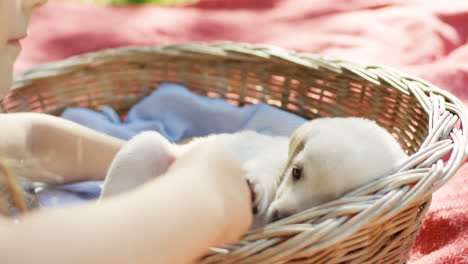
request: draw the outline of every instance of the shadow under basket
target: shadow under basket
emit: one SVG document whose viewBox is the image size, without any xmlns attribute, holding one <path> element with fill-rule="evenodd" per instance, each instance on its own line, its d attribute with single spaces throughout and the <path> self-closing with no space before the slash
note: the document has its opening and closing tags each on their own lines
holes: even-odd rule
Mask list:
<svg viewBox="0 0 468 264">
<path fill-rule="evenodd" d="M 364 66 L 346 61 L 325 59 L 311 54 L 303 54 L 270 46 L 225 42 L 214 43 L 191 43 L 167 46 L 117 48 L 81 55 L 61 61 L 40 65 L 17 76 L 12 90 L 0 104 L 1 112 L 40 112 L 58 115 L 68 107 L 85 107 L 98 110 L 104 105 L 110 105 L 124 118 L 130 107 L 165 82 L 178 83 L 201 95 L 224 99 L 233 104 L 240 106 L 258 103 L 266 103 L 309 119 L 327 116 L 359 116 L 374 120 L 391 133 L 411 156 L 395 173 L 371 182 L 339 199 L 305 211 L 245 234 L 241 240 L 234 244 L 213 249 L 197 263 L 249 264 L 278 263 L 405 263 L 430 202 L 432 193 L 453 176 L 464 160 L 467 134 L 464 130 L 467 119 L 464 106 L 456 97 L 426 82 L 381 66 Z"/>
</svg>

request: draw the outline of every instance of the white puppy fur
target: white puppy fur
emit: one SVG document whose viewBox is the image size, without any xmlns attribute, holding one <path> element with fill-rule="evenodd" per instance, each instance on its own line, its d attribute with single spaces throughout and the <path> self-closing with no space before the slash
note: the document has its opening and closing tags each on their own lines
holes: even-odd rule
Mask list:
<svg viewBox="0 0 468 264">
<path fill-rule="evenodd" d="M 139 134 L 126 143 L 123 148 L 119 150 L 109 168 L 104 182 L 104 186 L 101 194 L 101 198 L 119 194 L 130 190 L 164 173 L 170 166 L 177 156 L 178 153 L 176 148 L 162 136 L 159 133 L 148 131 Z"/>
<path fill-rule="evenodd" d="M 206 141 L 215 140 L 224 146 L 227 151 L 239 161 L 246 174 L 246 179 L 250 182 L 255 194 L 254 207 L 255 215 L 252 229 L 338 197 L 366 182 L 389 172 L 399 164 L 406 156 L 396 140 L 384 129 L 371 121 L 359 118 L 320 118 L 306 123 L 297 129 L 290 139 L 286 137 L 274 137 L 250 131 L 244 131 L 232 134 L 217 134 L 194 139 L 186 144 L 178 145 L 169 142 L 157 132 L 144 132 L 131 139 L 117 154 L 108 170 L 101 198 L 125 192 L 165 172 L 176 158 L 196 145 Z"/>
</svg>

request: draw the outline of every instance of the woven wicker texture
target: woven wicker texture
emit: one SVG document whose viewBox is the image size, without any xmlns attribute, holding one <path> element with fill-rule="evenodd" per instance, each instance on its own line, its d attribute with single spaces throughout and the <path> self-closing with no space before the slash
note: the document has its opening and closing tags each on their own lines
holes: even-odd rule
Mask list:
<svg viewBox="0 0 468 264">
<path fill-rule="evenodd" d="M 67 107 L 76 106 L 98 109 L 105 104 L 112 106 L 124 117 L 129 108 L 164 82 L 179 83 L 202 95 L 224 99 L 238 106 L 264 102 L 309 119 L 324 116 L 360 116 L 375 120 L 394 135 L 411 157 L 396 173 L 370 183 L 338 200 L 316 207 L 250 232 L 236 244 L 214 249 L 198 263 L 240 263 L 404 263 L 416 236 L 422 219 L 430 204 L 431 194 L 453 175 L 465 159 L 466 134 L 463 130 L 466 124 L 465 108 L 459 100 L 447 92 L 419 79 L 406 76 L 394 70 L 378 66 L 362 66 L 351 62 L 325 59 L 311 54 L 301 54 L 275 47 L 238 43 L 222 42 L 218 43 L 192 43 L 168 46 L 120 48 L 82 55 L 58 62 L 44 64 L 17 76 L 13 90 L 0 104 L 2 112 L 32 111 L 59 114 Z"/>
</svg>

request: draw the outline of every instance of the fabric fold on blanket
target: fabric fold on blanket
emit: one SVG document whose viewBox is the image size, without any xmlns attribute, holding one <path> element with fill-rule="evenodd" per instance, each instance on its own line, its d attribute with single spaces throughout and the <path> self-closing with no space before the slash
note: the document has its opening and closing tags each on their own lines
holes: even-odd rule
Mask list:
<svg viewBox="0 0 468 264">
<path fill-rule="evenodd" d="M 64 111 L 62 117 L 106 134 L 126 140 L 141 132 L 149 130 L 157 131 L 172 142 L 177 142 L 187 138 L 204 136 L 215 133 L 232 133 L 243 130 L 253 130 L 264 134 L 282 136 L 288 136 L 305 121 L 305 119 L 265 104 L 259 104 L 243 107 L 238 107 L 230 104 L 224 100 L 201 96 L 191 92 L 186 88 L 180 85 L 169 83 L 164 83 L 153 92 L 131 108 L 126 119 L 122 122 L 117 113 L 110 106 L 105 106 L 98 112 L 84 108 L 70 108 Z M 91 199 L 97 199 L 100 193 L 102 182 L 98 181 L 92 181 L 63 185 L 55 187 L 49 187 L 39 192 L 40 203 L 42 207 L 53 207 Z"/>
<path fill-rule="evenodd" d="M 302 118 L 265 104 L 258 104 L 240 108 L 230 104 L 223 100 L 198 95 L 191 92 L 184 87 L 176 84 L 164 83 L 157 90 L 137 104 L 129 111 L 127 119 L 121 122 L 117 114 L 112 108 L 105 106 L 100 113 L 84 108 L 69 108 L 62 114 L 63 118 L 79 123 L 96 130 L 126 140 L 138 133 L 147 130 L 155 130 L 171 141 L 177 142 L 186 138 L 204 136 L 215 133 L 231 133 L 242 130 L 253 130 L 263 134 L 289 136 L 293 130 L 306 120 Z"/>
</svg>

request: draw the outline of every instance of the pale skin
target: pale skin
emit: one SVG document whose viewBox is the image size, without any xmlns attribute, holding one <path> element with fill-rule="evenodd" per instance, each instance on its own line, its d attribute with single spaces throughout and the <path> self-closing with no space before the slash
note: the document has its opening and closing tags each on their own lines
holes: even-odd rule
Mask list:
<svg viewBox="0 0 468 264">
<path fill-rule="evenodd" d="M 142 263 L 191 263 L 205 253 L 208 247 L 235 241 L 250 225 L 252 220 L 249 193 L 239 165 L 235 162 L 214 144 L 204 145 L 183 156 L 174 163 L 167 173 L 143 186 L 127 193 L 104 200 L 98 207 L 90 203 L 62 210 L 45 211 L 24 217 L 19 224 L 10 223 L 0 226 L 0 262 L 9 264 L 30 263 L 58 264 L 67 263 L 79 264 L 88 263 L 111 263 L 115 264 Z"/>
<path fill-rule="evenodd" d="M 205 253 L 209 247 L 235 241 L 248 229 L 252 221 L 250 192 L 239 164 L 215 144 L 203 144 L 177 159 L 165 174 L 134 190 L 105 200 L 98 205 L 94 203 L 85 203 L 72 207 L 31 213 L 22 217 L 15 223 L 9 219 L 0 217 L 0 263 L 48 263 L 85 263 L 89 264 L 108 263 L 191 263 Z M 111 161 L 124 142 L 59 118 L 41 114 L 21 113 L 17 114 L 0 114 L 0 150 L 14 166 L 18 174 L 33 180 L 51 183 L 64 183 L 103 178 Z M 18 39 L 25 36 L 30 14 L 37 8 L 44 4 L 46 0 L 0 0 L 0 81 L 0 95 L 5 94 L 11 85 L 13 64 L 19 53 Z"/>
</svg>

